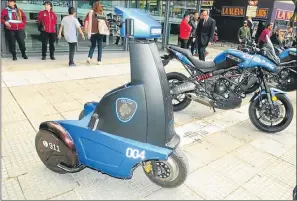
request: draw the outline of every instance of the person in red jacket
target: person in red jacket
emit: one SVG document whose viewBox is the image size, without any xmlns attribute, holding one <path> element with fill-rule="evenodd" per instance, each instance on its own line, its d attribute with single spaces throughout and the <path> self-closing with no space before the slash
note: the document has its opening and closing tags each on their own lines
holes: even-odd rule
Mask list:
<svg viewBox="0 0 297 201">
<path fill-rule="evenodd" d="M 190 17 L 188 14 L 185 14 L 182 21 L 181 20 L 180 28 L 180 32 L 179 36 L 181 44 L 181 48 L 185 48 L 186 49 L 188 48 L 187 45 L 189 38 L 191 33 L 192 27 L 189 23 Z"/>
<path fill-rule="evenodd" d="M 42 50 L 42 60 L 46 60 L 47 46 L 48 42 L 49 43 L 50 57 L 52 60 L 55 60 L 54 54 L 55 50 L 55 46 L 54 46 L 56 39 L 56 29 L 57 17 L 52 8 L 52 3 L 48 1 L 44 3 L 45 7 L 45 10 L 40 11 L 38 15 L 38 22 L 40 26 L 41 30 Z"/>
<path fill-rule="evenodd" d="M 14 61 L 17 60 L 16 53 L 16 41 L 17 41 L 22 54 L 23 59 L 28 59 L 27 55 L 26 54 L 26 48 L 24 38 L 25 40 L 25 34 L 24 30 L 26 26 L 26 17 L 23 11 L 17 7 L 16 2 L 16 0 L 8 0 L 8 6 L 4 9 L 2 10 L 1 15 L 1 23 L 5 25 L 4 28 L 6 37 L 6 41 L 8 42 L 10 52 L 11 52 Z"/>
</svg>

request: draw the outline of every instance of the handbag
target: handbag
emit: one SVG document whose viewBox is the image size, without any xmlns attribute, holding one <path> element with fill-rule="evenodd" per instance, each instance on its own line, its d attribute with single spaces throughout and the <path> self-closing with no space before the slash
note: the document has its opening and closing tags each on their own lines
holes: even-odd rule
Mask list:
<svg viewBox="0 0 297 201">
<path fill-rule="evenodd" d="M 98 19 L 98 24 L 99 34 L 104 35 L 110 35 L 110 31 L 105 20 L 101 19 Z"/>
</svg>

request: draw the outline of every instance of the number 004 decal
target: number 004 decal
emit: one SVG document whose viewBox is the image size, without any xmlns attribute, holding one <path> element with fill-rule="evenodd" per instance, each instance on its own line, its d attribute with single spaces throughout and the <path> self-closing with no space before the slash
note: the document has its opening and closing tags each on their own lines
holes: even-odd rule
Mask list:
<svg viewBox="0 0 297 201">
<path fill-rule="evenodd" d="M 141 152 L 137 149 L 127 148 L 126 151 L 126 156 L 129 158 L 137 159 L 141 158 L 143 161 L 145 158 L 145 151 L 141 151 Z"/>
</svg>

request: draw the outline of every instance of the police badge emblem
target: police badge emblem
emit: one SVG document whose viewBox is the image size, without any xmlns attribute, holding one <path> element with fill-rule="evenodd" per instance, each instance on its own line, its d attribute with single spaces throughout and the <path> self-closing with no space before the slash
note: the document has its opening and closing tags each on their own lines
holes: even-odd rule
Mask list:
<svg viewBox="0 0 297 201">
<path fill-rule="evenodd" d="M 116 113 L 119 120 L 123 122 L 127 122 L 131 120 L 135 114 L 137 109 L 137 103 L 133 100 L 126 98 L 118 98 L 116 101 Z"/>
</svg>

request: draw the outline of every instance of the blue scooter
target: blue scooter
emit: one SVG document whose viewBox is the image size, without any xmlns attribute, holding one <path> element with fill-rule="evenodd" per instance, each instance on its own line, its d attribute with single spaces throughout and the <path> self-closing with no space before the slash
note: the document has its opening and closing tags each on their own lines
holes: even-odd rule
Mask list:
<svg viewBox="0 0 297 201">
<path fill-rule="evenodd" d="M 37 152 L 41 160 L 47 168 L 58 173 L 74 173 L 88 167 L 117 178 L 128 179 L 132 177 L 133 171 L 137 166 L 141 165 L 150 180 L 161 187 L 172 188 L 179 186 L 185 181 L 188 173 L 188 165 L 187 160 L 182 151 L 177 148 L 180 142 L 180 137 L 175 133 L 173 111 L 170 97 L 169 88 L 164 68 L 155 43 L 148 43 L 130 42 L 130 49 L 131 77 L 131 82 L 115 89 L 109 92 L 99 102 L 89 102 L 84 105 L 84 109 L 80 116 L 80 120 L 73 120 L 49 121 L 41 123 L 39 130 L 36 136 L 35 143 Z"/>
</svg>

